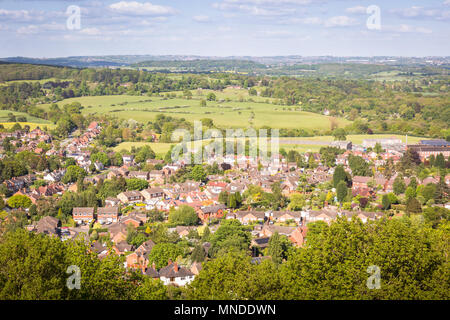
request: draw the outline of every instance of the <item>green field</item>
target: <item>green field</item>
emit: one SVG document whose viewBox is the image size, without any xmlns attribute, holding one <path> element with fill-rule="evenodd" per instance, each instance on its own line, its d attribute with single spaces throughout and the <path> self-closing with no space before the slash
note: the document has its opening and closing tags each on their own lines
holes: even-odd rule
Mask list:
<svg viewBox="0 0 450 320">
<path fill-rule="evenodd" d="M 51 124 L 46 124 L 30 122 L 18 122 L 21 126 L 22 128 L 27 125 L 29 126 L 31 130 L 33 130 L 38 127 L 42 129 L 46 127 L 49 129 L 54 129 L 55 125 Z M 8 129 L 12 128 L 15 124 L 16 123 L 6 122 L 0 122 L 0 125 L 3 125 L 4 128 Z"/>
<path fill-rule="evenodd" d="M 347 141 L 350 141 L 355 144 L 362 144 L 363 140 L 368 139 L 396 138 L 401 139 L 403 143 L 406 143 L 406 135 L 388 134 L 374 134 L 372 135 L 347 135 Z M 302 141 L 333 142 L 335 137 L 329 136 L 315 136 L 313 137 L 305 137 L 283 138 L 279 138 L 282 139 L 297 140 Z M 422 140 L 427 138 L 422 137 L 418 137 L 408 136 L 408 144 L 415 144 Z"/>
<path fill-rule="evenodd" d="M 16 122 L 9 122 L 9 119 L 8 114 L 12 113 L 17 117 L 22 116 L 26 117 L 28 123 L 31 123 L 43 125 L 48 125 L 48 126 L 52 124 L 51 122 L 44 119 L 34 117 L 22 112 L 19 112 L 7 110 L 0 110 L 0 123 L 11 123 L 11 127 Z"/>
<path fill-rule="evenodd" d="M 116 146 L 114 149 L 115 152 L 120 152 L 118 151 L 125 150 L 130 151 L 133 146 L 136 148 L 143 147 L 141 146 L 149 145 L 155 153 L 159 155 L 163 155 L 167 153 L 170 149 L 170 146 L 173 144 L 167 143 L 159 143 L 139 142 L 123 142 Z"/>
<path fill-rule="evenodd" d="M 280 138 L 280 140 L 290 140 L 293 142 L 288 144 L 280 142 L 280 148 L 283 148 L 287 151 L 294 150 L 301 153 L 310 152 L 319 152 L 320 148 L 327 146 L 323 143 L 329 143 L 335 140 L 330 136 L 316 136 L 314 137 L 304 137 Z M 123 142 L 113 149 L 117 152 L 123 150 L 129 151 L 133 147 L 138 148 L 148 144 L 157 155 L 165 155 L 169 149 L 171 145 L 175 145 L 177 143 L 159 143 L 137 142 Z M 401 139 L 405 144 L 406 140 L 406 137 L 401 135 L 381 134 L 376 134 L 372 135 L 348 135 L 347 140 L 359 145 L 366 139 L 372 139 L 391 138 L 393 137 Z M 419 140 L 426 139 L 421 137 L 408 137 L 408 144 L 415 144 L 419 142 Z M 203 145 L 209 144 L 211 140 L 204 140 Z M 310 142 L 312 144 L 305 144 L 304 141 Z M 270 142 L 268 145 L 268 150 L 270 150 Z M 294 142 L 298 140 L 298 144 Z M 187 147 L 191 149 L 191 146 Z"/>
<path fill-rule="evenodd" d="M 218 127 L 241 128 L 252 126 L 258 128 L 265 126 L 276 128 L 298 128 L 324 130 L 330 129 L 330 117 L 313 113 L 301 111 L 300 106 L 282 106 L 269 103 L 273 100 L 260 97 L 250 97 L 247 90 L 229 89 L 220 92 L 215 91 L 218 101 L 207 101 L 207 107 L 200 107 L 200 100 L 205 99 L 210 90 L 192 91 L 194 98 L 189 100 L 180 97 L 181 92 L 177 92 L 177 98 L 118 95 L 114 96 L 104 96 L 73 98 L 58 102 L 60 106 L 77 101 L 84 106 L 83 114 L 105 114 L 114 115 L 122 119 L 131 119 L 145 123 L 154 120 L 157 114 L 163 114 L 192 121 L 210 117 Z M 344 119 L 336 119 L 341 127 L 348 125 L 351 122 Z M 43 108 L 48 109 L 50 105 L 44 103 Z M 253 102 L 247 99 L 252 98 Z"/>
<path fill-rule="evenodd" d="M 314 152 L 319 152 L 322 146 L 318 145 L 300 145 L 302 144 L 294 145 L 286 145 L 282 144 L 281 143 L 280 148 L 282 148 L 287 152 L 291 151 L 292 150 L 296 151 L 300 153 L 304 153 L 311 152 L 316 153 Z"/>
</svg>

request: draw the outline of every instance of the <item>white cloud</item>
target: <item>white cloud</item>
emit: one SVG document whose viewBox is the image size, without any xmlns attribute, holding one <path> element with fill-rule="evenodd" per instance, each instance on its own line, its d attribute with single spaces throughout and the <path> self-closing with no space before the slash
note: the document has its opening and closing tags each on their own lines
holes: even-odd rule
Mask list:
<svg viewBox="0 0 450 320">
<path fill-rule="evenodd" d="M 433 32 L 432 30 L 427 28 L 421 27 L 416 27 L 415 30 L 415 32 L 420 33 L 429 34 Z"/>
<path fill-rule="evenodd" d="M 228 26 L 220 26 L 219 28 L 218 26 L 218 31 L 223 32 L 228 32 L 232 31 L 232 28 Z"/>
<path fill-rule="evenodd" d="M 85 35 L 96 36 L 101 34 L 100 30 L 97 28 L 85 28 L 81 30 L 80 29 L 80 33 L 85 34 Z"/>
<path fill-rule="evenodd" d="M 202 23 L 210 22 L 211 20 L 209 16 L 203 15 L 197 15 L 199 16 L 194 16 L 193 19 L 194 21 Z"/>
<path fill-rule="evenodd" d="M 384 25 L 382 26 L 382 30 L 386 32 L 397 33 L 412 33 L 429 34 L 433 32 L 432 30 L 424 27 L 417 27 L 406 24 L 401 24 L 399 25 Z"/>
<path fill-rule="evenodd" d="M 236 4 L 240 5 L 244 4 L 263 5 L 304 5 L 309 4 L 315 2 L 323 2 L 323 0 L 224 0 L 223 3 Z"/>
<path fill-rule="evenodd" d="M 332 17 L 325 21 L 325 26 L 328 27 L 343 27 L 356 25 L 358 24 L 357 20 L 354 19 L 347 16 L 334 16 L 336 17 Z"/>
<path fill-rule="evenodd" d="M 38 33 L 39 29 L 39 27 L 35 25 L 29 25 L 25 27 L 20 27 L 17 31 L 18 34 L 34 34 Z"/>
<path fill-rule="evenodd" d="M 354 7 L 348 8 L 345 10 L 347 13 L 354 14 L 366 14 L 367 12 L 367 7 L 361 6 L 356 6 Z"/>
<path fill-rule="evenodd" d="M 413 7 L 402 9 L 394 9 L 390 12 L 394 13 L 403 18 L 414 19 L 426 19 L 447 20 L 450 18 L 450 10 L 444 10 L 436 8 L 428 8 L 417 6 L 411 6 Z"/>
<path fill-rule="evenodd" d="M 299 19 L 299 22 L 304 24 L 311 25 L 319 25 L 323 23 L 322 19 L 321 19 L 317 17 L 307 17 L 309 18 Z"/>
<path fill-rule="evenodd" d="M 404 24 L 402 24 L 398 27 L 397 31 L 404 33 L 428 33 L 426 34 L 432 33 L 432 30 L 426 28 L 420 27 L 416 27 Z"/>
<path fill-rule="evenodd" d="M 283 37 L 289 37 L 293 35 L 293 33 L 289 31 L 283 30 L 267 30 L 263 32 L 264 37 L 265 36 L 272 37 L 278 37 L 276 38 Z"/>
<path fill-rule="evenodd" d="M 298 5 L 311 3 L 313 1 L 319 1 L 317 0 L 225 0 L 218 3 L 213 3 L 213 7 L 219 10 L 226 11 L 239 12 L 247 14 L 254 16 L 267 17 L 276 17 L 281 16 L 292 15 L 298 13 L 299 11 Z"/>
<path fill-rule="evenodd" d="M 134 1 L 126 2 L 128 1 L 119 1 L 121 2 L 114 3 L 109 6 L 110 9 L 115 12 L 120 14 L 142 16 L 163 16 L 172 15 L 176 14 L 176 10 L 171 7 L 158 5 L 151 4 L 153 3 L 147 2 L 143 3 Z"/>
<path fill-rule="evenodd" d="M 12 10 L 0 9 L 0 17 L 2 20 L 6 20 L 23 21 L 23 22 L 30 21 L 33 19 L 32 14 L 31 16 L 30 11 L 26 10 Z"/>
<path fill-rule="evenodd" d="M 272 17 L 279 16 L 288 15 L 296 13 L 296 8 L 279 8 L 281 7 L 273 8 L 275 7 L 267 8 L 258 6 L 250 5 L 239 5 L 227 3 L 216 3 L 212 6 L 220 10 L 229 11 L 227 10 L 235 12 L 238 11 L 255 16 L 262 16 L 269 17 L 274 16 Z"/>
</svg>

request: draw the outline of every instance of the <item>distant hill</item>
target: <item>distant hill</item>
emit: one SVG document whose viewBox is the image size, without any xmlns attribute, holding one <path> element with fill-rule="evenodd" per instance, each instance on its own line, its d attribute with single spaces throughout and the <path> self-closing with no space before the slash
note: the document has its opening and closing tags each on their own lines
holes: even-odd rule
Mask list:
<svg viewBox="0 0 450 320">
<path fill-rule="evenodd" d="M 19 64 L 25 64 L 85 68 L 142 69 L 152 72 L 171 73 L 169 72 L 184 73 L 233 72 L 239 72 L 251 75 L 288 76 L 307 78 L 307 77 L 384 80 L 407 80 L 413 77 L 424 77 L 432 75 L 447 75 L 450 68 L 450 57 L 426 57 L 422 58 L 404 57 L 339 57 L 325 56 L 319 57 L 285 56 L 263 57 L 238 56 L 226 57 L 204 57 L 188 55 L 165 55 L 161 56 L 151 55 L 112 55 L 110 56 L 81 56 L 54 58 L 36 58 L 18 57 L 0 58 L 0 61 Z M 14 77 L 14 69 L 7 76 L 0 79 L 4 81 L 9 80 L 15 80 L 23 77 L 18 75 Z M 25 76 L 26 80 L 40 80 L 41 78 L 37 73 L 32 76 Z M 30 73 L 24 66 L 21 70 Z"/>
<path fill-rule="evenodd" d="M 40 80 L 52 78 L 65 78 L 70 76 L 75 69 L 70 67 L 29 64 L 6 62 L 0 62 L 0 82 L 5 81 L 28 80 Z"/>
<path fill-rule="evenodd" d="M 125 64 L 117 62 L 104 60 L 99 58 L 89 57 L 79 57 L 57 58 L 37 58 L 16 57 L 12 57 L 8 58 L 3 58 L 0 60 L 13 63 L 34 64 L 59 66 L 76 67 L 80 68 L 85 67 L 115 67 L 127 65 Z"/>
<path fill-rule="evenodd" d="M 250 72 L 259 69 L 266 69 L 266 65 L 247 60 L 194 60 L 182 61 L 178 60 L 176 61 L 147 61 L 131 65 L 133 67 L 159 69 L 167 69 L 177 71 L 191 71 L 200 72 L 217 71 L 215 72 L 225 71 Z"/>
<path fill-rule="evenodd" d="M 410 65 L 421 66 L 428 65 L 450 66 L 450 57 L 399 57 L 387 56 L 365 57 L 344 57 L 324 56 L 310 57 L 297 55 L 281 56 L 264 56 L 260 57 L 246 56 L 231 56 L 227 57 L 207 56 L 185 55 L 107 55 L 103 56 L 78 56 L 51 58 L 38 58 L 14 57 L 0 58 L 0 60 L 9 62 L 54 65 L 78 67 L 114 67 L 127 66 L 144 63 L 151 64 L 150 62 L 159 62 L 164 65 L 171 61 L 176 62 L 180 65 L 182 61 L 194 63 L 198 63 L 198 61 L 211 61 L 223 63 L 228 68 L 227 62 L 233 61 L 237 68 L 248 62 L 275 67 L 295 65 L 318 64 L 363 64 L 401 66 Z"/>
</svg>

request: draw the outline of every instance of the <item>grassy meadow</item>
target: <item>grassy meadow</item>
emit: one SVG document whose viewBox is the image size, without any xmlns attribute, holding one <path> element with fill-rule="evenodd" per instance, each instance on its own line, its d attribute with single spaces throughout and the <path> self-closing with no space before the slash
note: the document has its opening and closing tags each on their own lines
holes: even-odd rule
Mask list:
<svg viewBox="0 0 450 320">
<path fill-rule="evenodd" d="M 54 128 L 54 124 L 47 120 L 34 117 L 22 112 L 11 111 L 7 110 L 0 110 L 0 124 L 4 127 L 8 129 L 10 129 L 17 122 L 11 122 L 10 123 L 8 113 L 12 113 L 17 117 L 23 116 L 27 118 L 27 122 L 18 122 L 23 128 L 25 125 L 29 125 L 31 129 L 32 130 L 39 126 L 41 128 L 45 127 L 46 126 L 50 129 Z"/>
<path fill-rule="evenodd" d="M 121 95 L 97 96 L 66 99 L 58 103 L 60 107 L 73 102 L 79 102 L 84 108 L 82 112 L 86 114 L 105 114 L 114 115 L 121 119 L 133 119 L 142 123 L 153 121 L 158 114 L 181 118 L 191 122 L 205 118 L 211 118 L 217 127 L 234 128 L 245 128 L 251 126 L 258 128 L 265 126 L 273 128 L 297 128 L 325 130 L 331 129 L 331 117 L 309 112 L 301 111 L 301 106 L 285 106 L 273 104 L 274 99 L 249 95 L 247 90 L 235 88 L 228 88 L 222 91 L 204 90 L 192 90 L 192 99 L 187 99 L 182 96 L 182 92 L 170 92 L 160 96 L 141 96 Z M 280 138 L 280 147 L 287 151 L 294 150 L 301 152 L 318 152 L 320 148 L 334 141 L 333 136 L 316 136 L 310 137 Z M 114 151 L 128 150 L 148 145 L 159 155 L 165 155 L 173 143 L 124 142 L 115 147 Z M 373 139 L 394 137 L 406 142 L 406 137 L 402 135 L 380 134 L 373 135 L 348 135 L 346 139 L 356 144 L 362 144 L 364 139 Z M 217 101 L 207 101 L 207 107 L 200 107 L 200 100 L 205 99 L 210 92 L 214 92 Z M 340 127 L 350 124 L 349 120 L 336 118 Z M 408 137 L 408 143 L 416 143 L 423 138 L 416 137 Z M 45 109 L 50 107 L 50 104 L 40 105 Z M 166 98 L 167 94 L 177 96 L 174 98 Z M 204 144 L 210 143 L 205 140 Z"/>
<path fill-rule="evenodd" d="M 192 90 L 193 99 L 186 99 L 181 96 L 183 92 L 173 92 L 178 96 L 175 98 L 120 95 L 110 96 L 84 97 L 67 99 L 58 103 L 59 107 L 76 101 L 82 104 L 84 114 L 110 114 L 122 119 L 132 119 L 144 123 L 154 120 L 157 114 L 163 114 L 192 121 L 199 120 L 203 118 L 211 118 L 218 127 L 241 128 L 252 126 L 258 128 L 265 126 L 277 128 L 331 129 L 330 117 L 310 112 L 301 111 L 301 106 L 284 106 L 272 104 L 273 100 L 255 96 L 249 97 L 248 90 L 228 88 L 222 92 L 213 91 L 217 97 L 217 101 L 207 101 L 207 107 L 200 107 L 200 101 L 206 97 L 211 90 Z M 350 121 L 343 119 L 336 119 L 340 127 L 348 125 Z M 40 105 L 44 108 L 49 108 L 50 104 Z M 250 97 L 253 101 L 248 101 Z"/>
</svg>

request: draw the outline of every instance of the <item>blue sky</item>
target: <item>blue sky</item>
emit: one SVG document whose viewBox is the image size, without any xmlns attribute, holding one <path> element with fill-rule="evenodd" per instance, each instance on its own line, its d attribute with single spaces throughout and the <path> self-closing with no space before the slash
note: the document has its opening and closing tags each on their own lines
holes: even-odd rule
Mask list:
<svg viewBox="0 0 450 320">
<path fill-rule="evenodd" d="M 361 0 L 155 0 L 49 0 L 45 1 L 25 0 L 0 0 L 0 56 L 54 57 L 88 55 L 147 54 L 180 54 L 210 56 L 250 55 L 255 56 L 292 55 L 315 56 L 326 55 L 341 56 L 370 56 L 383 55 L 406 56 L 450 56 L 450 0 Z M 69 5 L 78 5 L 81 10 L 81 29 L 69 30 L 66 23 L 68 16 L 66 10 Z M 369 30 L 366 22 L 370 16 L 365 10 L 372 5 L 379 7 L 381 15 L 381 30 Z"/>
</svg>

